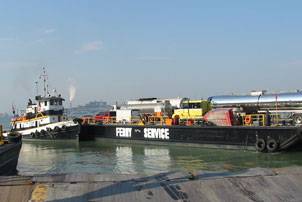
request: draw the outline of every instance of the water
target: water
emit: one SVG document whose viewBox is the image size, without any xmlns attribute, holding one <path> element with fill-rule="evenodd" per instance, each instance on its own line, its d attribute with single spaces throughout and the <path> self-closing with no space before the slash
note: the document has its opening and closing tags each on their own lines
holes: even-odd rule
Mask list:
<svg viewBox="0 0 302 202">
<path fill-rule="evenodd" d="M 137 144 L 132 144 L 114 143 L 109 140 L 104 141 L 84 142 L 79 143 L 74 141 L 56 142 L 24 142 L 22 146 L 17 169 L 20 175 L 52 174 L 69 173 L 96 173 L 139 174 L 145 174 L 149 175 L 161 172 L 174 171 L 183 171 L 185 172 L 198 170 L 213 171 L 239 171 L 247 168 L 260 167 L 283 167 L 297 165 L 302 165 L 302 152 L 287 152 L 270 154 L 239 150 L 226 150 L 184 147 L 172 145 L 170 146 L 156 146 Z"/>
</svg>

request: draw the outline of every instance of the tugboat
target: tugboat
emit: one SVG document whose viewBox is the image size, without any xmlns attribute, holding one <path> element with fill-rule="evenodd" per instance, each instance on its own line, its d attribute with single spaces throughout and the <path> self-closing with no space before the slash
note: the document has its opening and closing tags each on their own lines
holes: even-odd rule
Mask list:
<svg viewBox="0 0 302 202">
<path fill-rule="evenodd" d="M 68 119 L 68 117 L 64 115 L 63 99 L 60 94 L 56 95 L 50 95 L 47 89 L 46 79 L 47 77 L 46 73 L 45 68 L 43 68 L 44 88 L 44 96 L 38 95 L 35 98 L 35 104 L 30 98 L 29 100 L 24 114 L 20 116 L 16 115 L 14 109 L 13 111 L 14 117 L 11 122 L 12 127 L 11 132 L 17 132 L 21 134 L 23 140 L 32 139 L 41 139 L 45 140 L 50 139 L 77 139 L 80 131 L 80 127 L 78 123 Z"/>
</svg>

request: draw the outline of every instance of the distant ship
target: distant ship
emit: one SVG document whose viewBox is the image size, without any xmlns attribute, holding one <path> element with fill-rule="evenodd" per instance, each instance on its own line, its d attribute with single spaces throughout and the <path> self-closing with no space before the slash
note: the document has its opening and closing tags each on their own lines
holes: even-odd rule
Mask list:
<svg viewBox="0 0 302 202">
<path fill-rule="evenodd" d="M 68 110 L 68 114 L 72 117 L 76 117 L 75 118 L 84 116 L 93 115 L 97 114 L 101 112 L 105 112 L 108 111 L 112 109 L 112 106 L 108 105 L 106 102 L 102 101 L 92 101 L 84 105 L 79 105 L 81 106 L 73 107 L 66 110 Z"/>
<path fill-rule="evenodd" d="M 44 85 L 44 96 L 38 95 L 35 98 L 36 103 L 29 99 L 25 113 L 20 116 L 16 115 L 12 118 L 11 123 L 12 127 L 11 131 L 17 132 L 21 134 L 23 140 L 28 139 L 77 139 L 79 133 L 80 128 L 78 123 L 68 119 L 68 117 L 64 115 L 63 99 L 60 94 L 56 95 L 51 95 L 46 88 L 46 80 L 47 76 L 44 68 L 43 67 Z"/>
</svg>

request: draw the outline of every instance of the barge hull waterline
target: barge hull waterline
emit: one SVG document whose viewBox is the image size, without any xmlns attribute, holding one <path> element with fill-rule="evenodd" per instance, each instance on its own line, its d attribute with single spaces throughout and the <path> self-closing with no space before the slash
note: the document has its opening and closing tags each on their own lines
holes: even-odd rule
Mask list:
<svg viewBox="0 0 302 202">
<path fill-rule="evenodd" d="M 81 131 L 79 136 L 79 140 L 87 140 L 104 138 L 133 141 L 133 140 L 143 142 L 155 144 L 157 143 L 162 144 L 175 143 L 179 145 L 186 144 L 216 148 L 235 149 L 260 149 L 255 147 L 259 140 L 264 140 L 265 145 L 275 141 L 278 147 L 273 151 L 285 150 L 301 142 L 302 131 L 302 127 L 244 127 L 240 126 L 232 127 L 202 126 L 155 126 L 119 125 L 109 125 L 96 124 L 92 125 L 81 125 Z"/>
<path fill-rule="evenodd" d="M 98 141 L 106 141 L 111 143 L 122 144 L 138 144 L 143 145 L 162 146 L 171 146 L 169 145 L 184 147 L 206 148 L 213 149 L 221 149 L 240 150 L 244 150 L 253 151 L 255 150 L 254 146 L 249 146 L 231 145 L 227 145 L 209 144 L 195 143 L 175 142 L 171 141 L 169 142 L 157 141 L 147 140 L 149 141 L 144 140 L 126 139 L 108 138 L 96 137 L 95 140 Z"/>
</svg>

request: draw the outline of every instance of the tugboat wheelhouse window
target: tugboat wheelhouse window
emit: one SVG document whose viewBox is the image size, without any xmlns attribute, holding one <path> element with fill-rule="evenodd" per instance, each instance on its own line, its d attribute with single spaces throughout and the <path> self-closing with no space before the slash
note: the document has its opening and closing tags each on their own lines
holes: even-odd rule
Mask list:
<svg viewBox="0 0 302 202">
<path fill-rule="evenodd" d="M 47 106 L 47 101 L 46 102 L 45 100 L 44 105 Z"/>
</svg>

